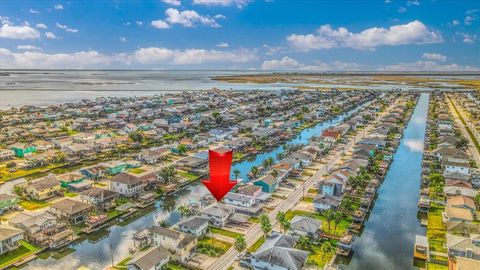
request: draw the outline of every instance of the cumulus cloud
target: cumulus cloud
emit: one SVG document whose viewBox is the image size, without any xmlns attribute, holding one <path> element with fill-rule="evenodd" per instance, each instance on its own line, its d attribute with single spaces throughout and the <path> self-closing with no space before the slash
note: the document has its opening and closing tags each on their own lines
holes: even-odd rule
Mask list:
<svg viewBox="0 0 480 270">
<path fill-rule="evenodd" d="M 350 32 L 346 27 L 340 27 L 335 29 L 330 25 L 323 25 L 313 34 L 293 34 L 288 36 L 287 39 L 291 46 L 301 51 L 307 51 L 317 49 L 328 49 L 341 47 L 345 47 L 357 49 L 373 49 L 379 46 L 393 46 L 411 44 L 426 44 L 443 42 L 443 38 L 439 32 L 430 29 L 420 21 L 416 20 L 406 24 L 395 25 L 388 28 L 378 27 L 369 28 L 361 32 L 357 33 Z"/>
<path fill-rule="evenodd" d="M 121 42 L 125 42 L 128 40 L 124 37 L 121 37 L 119 38 Z"/>
<path fill-rule="evenodd" d="M 143 48 L 136 50 L 133 55 L 136 62 L 143 64 L 149 64 L 162 62 L 166 62 L 176 64 L 199 64 L 213 62 L 225 62 L 242 63 L 256 60 L 256 55 L 254 51 L 248 50 L 239 50 L 225 51 L 213 50 L 197 49 L 175 50 L 165 48 L 151 47 L 149 48 Z"/>
<path fill-rule="evenodd" d="M 4 48 L 0 48 L 0 59 L 2 59 L 2 64 L 7 68 L 90 68 L 116 66 L 127 66 L 132 64 L 143 65 L 176 65 L 212 63 L 243 63 L 253 61 L 257 59 L 255 51 L 245 49 L 226 51 L 198 49 L 189 49 L 181 50 L 153 47 L 141 48 L 129 53 L 109 54 L 104 54 L 93 50 L 70 53 L 62 53 L 50 54 L 32 51 L 28 51 L 16 53 Z"/>
<path fill-rule="evenodd" d="M 40 33 L 35 29 L 31 27 L 27 24 L 20 26 L 11 25 L 8 21 L 8 19 L 2 19 L 3 23 L 4 22 L 0 28 L 0 38 L 11 39 L 18 39 L 22 40 L 29 39 L 37 39 L 40 37 Z"/>
<path fill-rule="evenodd" d="M 399 64 L 383 66 L 378 69 L 381 71 L 451 71 L 480 71 L 480 69 L 477 67 L 467 65 L 465 66 L 453 63 L 451 64 L 441 64 L 435 61 L 419 61 L 411 63 L 399 63 Z"/>
<path fill-rule="evenodd" d="M 402 13 L 404 13 L 408 10 L 404 7 L 399 7 L 397 11 L 397 12 Z"/>
<path fill-rule="evenodd" d="M 317 61 L 312 65 L 307 65 L 287 56 L 286 56 L 281 59 L 276 59 L 264 61 L 261 67 L 264 70 L 299 70 L 318 71 L 351 70 L 358 70 L 360 66 L 355 63 L 348 63 L 339 61 L 335 61 L 331 63 L 327 63 L 319 61 Z"/>
<path fill-rule="evenodd" d="M 230 6 L 234 5 L 238 7 L 239 8 L 245 7 L 252 0 L 193 0 L 193 4 L 196 5 L 216 6 Z"/>
<path fill-rule="evenodd" d="M 41 50 L 41 48 L 33 45 L 19 45 L 18 44 L 17 49 L 22 50 Z"/>
<path fill-rule="evenodd" d="M 468 26 L 473 24 L 473 22 L 477 20 L 478 16 L 477 17 L 478 10 L 476 9 L 470 9 L 472 10 L 467 10 L 466 13 L 467 16 L 464 19 L 464 24 Z"/>
<path fill-rule="evenodd" d="M 51 39 L 56 39 L 58 38 L 54 33 L 50 32 L 45 32 L 45 34 L 44 34 L 46 38 Z"/>
<path fill-rule="evenodd" d="M 408 1 L 407 2 L 407 6 L 416 6 L 420 5 L 420 2 L 417 0 L 410 0 Z"/>
<path fill-rule="evenodd" d="M 57 10 L 63 10 L 64 6 L 63 8 L 63 5 L 59 4 L 55 5 L 54 4 L 54 9 Z"/>
<path fill-rule="evenodd" d="M 45 24 L 41 23 L 37 23 L 39 24 L 36 24 L 36 28 L 41 29 L 47 29 L 48 28 Z"/>
<path fill-rule="evenodd" d="M 229 47 L 229 44 L 225 42 L 221 42 L 217 44 L 216 45 L 216 46 L 221 48 L 225 48 Z"/>
<path fill-rule="evenodd" d="M 447 59 L 448 58 L 444 55 L 436 53 L 424 53 L 422 56 L 423 59 L 428 60 L 434 61 L 445 62 Z"/>
<path fill-rule="evenodd" d="M 471 34 L 462 32 L 457 32 L 456 34 L 461 36 L 462 39 L 464 43 L 473 44 L 478 38 L 479 37 L 475 34 Z"/>
<path fill-rule="evenodd" d="M 179 6 L 181 5 L 181 1 L 179 0 L 160 0 L 163 2 L 167 4 L 175 6 Z"/>
<path fill-rule="evenodd" d="M 142 26 L 143 25 L 143 21 L 136 21 L 136 23 L 138 26 Z"/>
<path fill-rule="evenodd" d="M 170 8 L 165 11 L 166 17 L 166 21 L 171 24 L 178 24 L 182 25 L 186 27 L 192 27 L 197 24 L 205 25 L 212 27 L 221 27 L 214 19 L 209 16 L 204 16 L 200 14 L 193 10 L 188 10 L 180 11 L 174 8 Z"/>
<path fill-rule="evenodd" d="M 56 27 L 64 30 L 67 32 L 75 33 L 78 32 L 78 29 L 71 28 L 66 25 L 63 25 L 57 22 L 56 25 Z"/>
<path fill-rule="evenodd" d="M 458 26 L 460 23 L 460 21 L 455 19 L 455 21 L 454 19 L 451 23 L 452 26 Z"/>
<path fill-rule="evenodd" d="M 156 21 L 152 21 L 151 24 L 154 28 L 161 29 L 165 29 L 170 28 L 170 25 L 164 21 L 162 20 L 154 20 Z"/>
<path fill-rule="evenodd" d="M 40 14 L 40 11 L 32 9 L 29 9 L 29 12 L 33 14 Z"/>
</svg>

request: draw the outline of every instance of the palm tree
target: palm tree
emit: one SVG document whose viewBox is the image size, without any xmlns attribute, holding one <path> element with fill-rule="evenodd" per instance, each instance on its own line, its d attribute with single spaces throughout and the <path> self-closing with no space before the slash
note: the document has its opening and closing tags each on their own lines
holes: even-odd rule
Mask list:
<svg viewBox="0 0 480 270">
<path fill-rule="evenodd" d="M 277 170 L 275 169 L 273 169 L 271 173 L 271 175 L 275 177 L 276 178 L 277 178 L 279 174 Z"/>
<path fill-rule="evenodd" d="M 338 225 L 339 224 L 340 224 L 343 219 L 343 214 L 339 212 L 335 212 L 334 215 L 334 234 L 336 234 L 336 229 Z"/>
<path fill-rule="evenodd" d="M 342 209 L 349 211 L 352 210 L 353 206 L 352 208 L 353 200 L 349 197 L 344 197 L 341 202 L 341 205 Z"/>
<path fill-rule="evenodd" d="M 324 215 L 326 220 L 328 224 L 328 232 L 330 233 L 331 228 L 330 224 L 334 217 L 334 212 L 330 209 L 329 209 L 325 211 Z"/>
<path fill-rule="evenodd" d="M 259 172 L 258 167 L 256 166 L 254 166 L 252 167 L 250 172 L 251 172 L 253 178 L 256 178 Z"/>
<path fill-rule="evenodd" d="M 235 178 L 235 179 L 239 179 L 238 178 L 240 174 L 240 170 L 236 169 L 233 171 Z"/>
<path fill-rule="evenodd" d="M 320 247 L 320 251 L 322 252 L 322 259 L 323 259 L 325 255 L 333 251 L 334 249 L 333 245 L 328 241 L 324 241 Z"/>
<path fill-rule="evenodd" d="M 284 233 L 286 233 L 290 228 L 290 222 L 287 220 L 285 212 L 280 211 L 277 213 L 276 220 L 278 221 L 281 228 Z"/>
<path fill-rule="evenodd" d="M 298 248 L 304 250 L 310 251 L 311 249 L 311 243 L 312 245 L 310 238 L 303 236 L 302 236 L 298 239 L 297 246 Z"/>
<path fill-rule="evenodd" d="M 260 221 L 261 228 L 266 238 L 267 235 L 268 236 L 272 229 L 271 223 L 269 218 L 266 214 L 262 214 L 259 219 Z"/>
<path fill-rule="evenodd" d="M 182 218 L 186 217 L 190 215 L 190 210 L 187 206 L 183 205 L 181 205 L 178 209 L 180 213 Z"/>
<path fill-rule="evenodd" d="M 238 235 L 235 239 L 234 245 L 234 249 L 238 252 L 240 253 L 244 251 L 245 250 L 247 246 L 246 241 L 243 235 Z"/>
</svg>

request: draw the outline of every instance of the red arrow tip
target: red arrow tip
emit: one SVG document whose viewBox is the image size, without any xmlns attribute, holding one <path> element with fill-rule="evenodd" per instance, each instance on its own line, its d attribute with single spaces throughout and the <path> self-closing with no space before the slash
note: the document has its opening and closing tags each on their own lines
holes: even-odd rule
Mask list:
<svg viewBox="0 0 480 270">
<path fill-rule="evenodd" d="M 209 157 L 210 179 L 203 180 L 202 182 L 217 200 L 220 201 L 237 183 L 237 181 L 230 181 L 230 171 L 232 159 L 232 151 L 220 152 L 222 153 L 209 150 Z"/>
<path fill-rule="evenodd" d="M 208 180 L 202 180 L 203 183 L 212 194 L 215 198 L 218 201 L 222 200 L 225 195 L 237 184 L 237 181 L 230 181 L 224 182 Z"/>
</svg>

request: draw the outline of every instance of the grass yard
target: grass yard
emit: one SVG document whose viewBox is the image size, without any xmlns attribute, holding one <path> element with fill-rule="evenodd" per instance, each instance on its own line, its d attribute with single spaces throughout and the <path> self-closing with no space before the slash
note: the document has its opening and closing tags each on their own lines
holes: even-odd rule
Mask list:
<svg viewBox="0 0 480 270">
<path fill-rule="evenodd" d="M 223 229 L 210 226 L 209 227 L 210 232 L 218 234 L 232 238 L 236 238 L 238 236 L 243 236 L 242 234 L 235 232 Z"/>
<path fill-rule="evenodd" d="M 130 256 L 127 257 L 118 263 L 115 267 L 117 269 L 127 269 L 127 268 L 126 264 L 133 258 Z"/>
<path fill-rule="evenodd" d="M 64 195 L 71 198 L 78 196 L 78 194 L 73 192 L 68 191 L 64 191 Z"/>
<path fill-rule="evenodd" d="M 135 174 L 140 174 L 146 171 L 146 170 L 139 168 L 133 168 L 128 171 Z"/>
<path fill-rule="evenodd" d="M 194 180 L 198 178 L 198 176 L 191 173 L 190 173 L 183 171 L 177 171 L 177 174 L 183 178 L 184 178 L 191 181 L 192 180 Z"/>
<path fill-rule="evenodd" d="M 35 210 L 40 209 L 46 207 L 50 205 L 50 203 L 42 201 L 30 200 L 26 201 L 20 201 L 19 204 L 21 206 L 26 210 Z"/>
<path fill-rule="evenodd" d="M 186 270 L 188 269 L 174 262 L 170 262 L 164 267 L 168 270 Z"/>
<path fill-rule="evenodd" d="M 110 209 L 112 210 L 108 211 L 107 216 L 108 219 L 112 219 L 122 214 L 123 213 L 115 209 Z"/>
<path fill-rule="evenodd" d="M 4 269 L 4 267 L 14 263 L 19 260 L 28 256 L 39 250 L 37 247 L 32 245 L 27 242 L 22 240 L 21 242 L 20 240 L 20 247 L 14 251 L 3 254 L 0 257 L 0 268 Z"/>
<path fill-rule="evenodd" d="M 446 252 L 446 250 L 443 246 L 446 241 L 446 234 L 447 230 L 442 220 L 442 212 L 444 208 L 432 205 L 428 213 L 428 218 L 427 235 L 429 242 L 431 251 Z"/>
<path fill-rule="evenodd" d="M 225 251 L 229 250 L 232 245 L 232 244 L 227 242 L 216 239 L 214 239 L 210 237 L 204 236 L 198 240 L 198 243 L 202 243 L 210 245 L 212 245 Z"/>
<path fill-rule="evenodd" d="M 254 244 L 247 249 L 248 252 L 252 253 L 256 251 L 265 241 L 265 237 L 263 236 L 257 240 Z"/>
<path fill-rule="evenodd" d="M 427 268 L 429 270 L 447 270 L 449 269 L 448 266 L 439 264 L 431 263 L 429 261 Z"/>
<path fill-rule="evenodd" d="M 330 261 L 334 255 L 336 251 L 332 249 L 332 251 L 327 253 L 323 253 L 318 245 L 315 245 L 312 247 L 313 251 L 309 255 L 307 259 L 307 265 L 313 265 L 317 267 L 322 267 Z M 333 245 L 336 246 L 336 245 L 337 244 Z"/>
</svg>

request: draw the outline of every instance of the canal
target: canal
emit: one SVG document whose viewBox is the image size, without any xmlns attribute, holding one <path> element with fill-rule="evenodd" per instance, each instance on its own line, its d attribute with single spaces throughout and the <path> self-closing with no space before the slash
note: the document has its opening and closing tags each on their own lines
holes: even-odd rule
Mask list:
<svg viewBox="0 0 480 270">
<path fill-rule="evenodd" d="M 112 264 L 112 256 L 115 264 L 129 256 L 129 250 L 133 245 L 132 237 L 134 233 L 140 230 L 157 224 L 162 221 L 166 220 L 170 224 L 176 224 L 180 219 L 180 213 L 174 209 L 177 206 L 193 201 L 197 201 L 202 197 L 208 193 L 207 189 L 202 185 L 196 184 L 189 187 L 181 194 L 169 201 L 161 200 L 157 201 L 154 208 L 149 212 L 142 213 L 139 218 L 129 223 L 125 222 L 100 231 L 86 239 L 76 244 L 72 244 L 67 248 L 57 252 L 46 253 L 40 254 L 39 258 L 29 263 L 24 269 L 41 270 L 39 269 L 59 270 L 76 269 L 82 266 L 88 267 L 90 269 L 101 269 Z M 347 112 L 337 116 L 332 119 L 319 123 L 313 127 L 302 130 L 299 135 L 285 143 L 291 145 L 302 144 L 307 144 L 312 136 L 319 136 L 322 131 L 347 119 L 362 108 L 370 104 L 372 102 L 367 102 Z M 283 151 L 282 145 L 268 152 L 261 153 L 250 159 L 237 163 L 232 166 L 232 180 L 234 170 L 238 169 L 240 173 L 239 177 L 245 179 L 253 166 L 260 166 L 264 160 L 271 157 L 277 160 L 277 155 Z"/>
<path fill-rule="evenodd" d="M 416 234 L 424 235 L 425 231 L 417 217 L 417 206 L 422 169 L 421 165 L 429 98 L 429 93 L 422 93 L 411 118 L 404 132 L 404 136 L 396 152 L 392 163 L 383 183 L 379 189 L 377 198 L 368 220 L 361 235 L 355 239 L 353 256 L 346 269 L 413 269 L 413 249 Z"/>
</svg>

